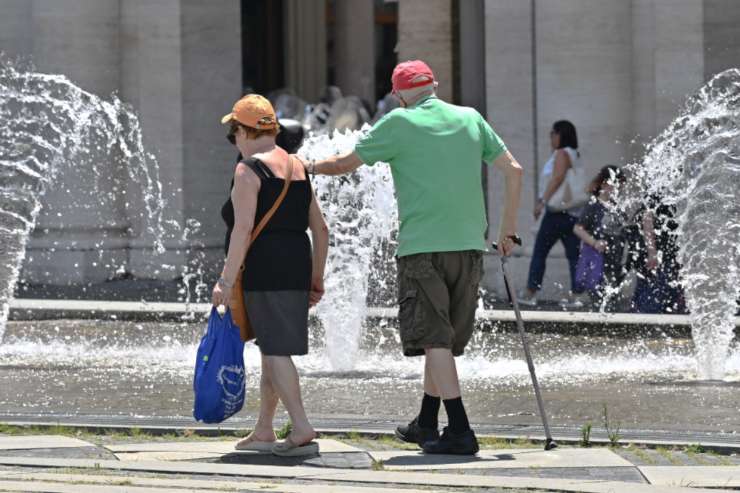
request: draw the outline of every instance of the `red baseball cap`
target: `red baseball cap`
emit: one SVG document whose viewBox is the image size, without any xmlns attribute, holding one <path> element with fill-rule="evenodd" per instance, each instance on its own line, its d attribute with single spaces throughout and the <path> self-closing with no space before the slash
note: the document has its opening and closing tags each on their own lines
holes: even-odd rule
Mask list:
<svg viewBox="0 0 740 493">
<path fill-rule="evenodd" d="M 404 62 L 398 64 L 395 68 L 392 75 L 392 85 L 393 91 L 406 90 L 434 83 L 435 82 L 434 75 L 430 67 L 424 62 L 420 60 L 412 60 Z"/>
</svg>

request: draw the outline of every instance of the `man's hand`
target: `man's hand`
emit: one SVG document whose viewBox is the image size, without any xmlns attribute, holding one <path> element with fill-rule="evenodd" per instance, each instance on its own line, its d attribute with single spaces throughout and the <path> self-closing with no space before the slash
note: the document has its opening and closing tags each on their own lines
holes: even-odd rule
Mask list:
<svg viewBox="0 0 740 493">
<path fill-rule="evenodd" d="M 321 276 L 313 276 L 311 283 L 311 289 L 309 295 L 309 306 L 312 307 L 319 303 L 324 294 L 324 284 L 323 275 Z"/>
<path fill-rule="evenodd" d="M 498 253 L 502 256 L 510 256 L 513 251 L 516 245 L 512 237 L 518 236 L 514 233 L 509 232 L 507 233 L 500 233 L 499 238 L 497 244 L 498 249 Z"/>
</svg>

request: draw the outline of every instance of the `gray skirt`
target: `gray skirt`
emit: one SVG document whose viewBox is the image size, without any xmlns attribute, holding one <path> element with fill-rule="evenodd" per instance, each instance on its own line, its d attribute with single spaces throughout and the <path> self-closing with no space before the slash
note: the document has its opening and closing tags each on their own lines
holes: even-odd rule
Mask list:
<svg viewBox="0 0 740 493">
<path fill-rule="evenodd" d="M 256 341 L 262 354 L 273 356 L 283 356 L 304 355 L 308 353 L 308 323 L 309 295 L 308 291 L 284 290 L 280 291 L 245 291 L 244 296 L 248 317 L 256 337 Z"/>
</svg>

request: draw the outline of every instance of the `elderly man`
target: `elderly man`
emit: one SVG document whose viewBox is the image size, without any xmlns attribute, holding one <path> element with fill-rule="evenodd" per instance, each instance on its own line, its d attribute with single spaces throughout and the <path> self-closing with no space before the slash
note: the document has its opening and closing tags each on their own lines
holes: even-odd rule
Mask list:
<svg viewBox="0 0 740 493">
<path fill-rule="evenodd" d="M 509 255 L 513 247 L 521 185 L 522 169 L 483 117 L 472 108 L 454 106 L 436 98 L 434 73 L 423 61 L 401 62 L 394 70 L 392 77 L 393 93 L 400 99 L 401 107 L 384 116 L 357 144 L 354 152 L 307 165 L 310 173 L 331 175 L 348 174 L 363 164 L 388 163 L 391 167 L 398 203 L 399 219 L 398 253 L 399 315 L 400 335 L 405 356 L 425 356 L 424 394 L 419 415 L 408 424 L 397 428 L 396 435 L 402 440 L 420 445 L 426 453 L 473 455 L 478 452 L 478 443 L 463 405 L 454 357 L 462 354 L 472 334 L 482 271 L 482 253 L 486 248 L 484 235 L 487 228 L 481 179 L 481 161 L 493 162 L 505 176 L 505 201 L 498 241 L 500 254 Z M 443 401 L 448 417 L 448 425 L 440 436 L 438 429 L 438 413 Z"/>
</svg>

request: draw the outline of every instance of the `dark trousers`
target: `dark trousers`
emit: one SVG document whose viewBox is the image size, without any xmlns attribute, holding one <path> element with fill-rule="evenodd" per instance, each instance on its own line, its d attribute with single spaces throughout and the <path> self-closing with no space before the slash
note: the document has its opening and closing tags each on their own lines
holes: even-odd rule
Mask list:
<svg viewBox="0 0 740 493">
<path fill-rule="evenodd" d="M 546 211 L 537 234 L 530 266 L 527 287 L 535 292 L 541 288 L 546 268 L 546 260 L 549 253 L 558 240 L 562 241 L 568 261 L 571 281 L 571 289 L 575 294 L 575 272 L 579 255 L 580 241 L 573 231 L 577 218 L 565 212 Z"/>
</svg>

